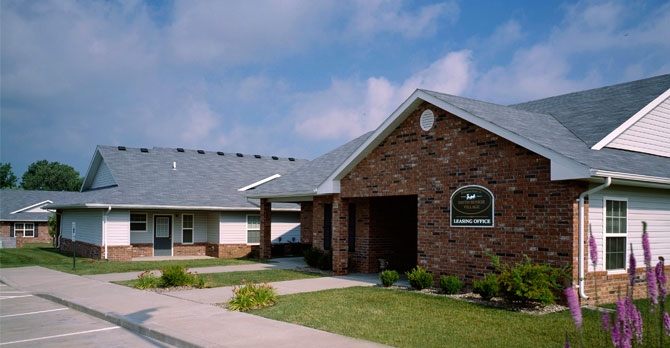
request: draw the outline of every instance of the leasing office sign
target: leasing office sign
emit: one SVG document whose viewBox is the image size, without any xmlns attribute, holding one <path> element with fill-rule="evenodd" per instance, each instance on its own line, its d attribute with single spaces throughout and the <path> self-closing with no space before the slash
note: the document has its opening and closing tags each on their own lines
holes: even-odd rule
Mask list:
<svg viewBox="0 0 670 348">
<path fill-rule="evenodd" d="M 494 227 L 494 196 L 489 190 L 481 186 L 473 185 L 461 187 L 452 194 L 450 202 L 451 207 L 450 222 L 450 226 L 455 227 Z"/>
</svg>

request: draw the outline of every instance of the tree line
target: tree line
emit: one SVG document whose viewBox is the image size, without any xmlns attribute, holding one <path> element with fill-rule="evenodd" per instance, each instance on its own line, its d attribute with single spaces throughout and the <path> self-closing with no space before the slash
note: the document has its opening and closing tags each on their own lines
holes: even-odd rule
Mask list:
<svg viewBox="0 0 670 348">
<path fill-rule="evenodd" d="M 16 189 L 31 190 L 54 191 L 79 191 L 83 183 L 84 178 L 71 166 L 57 162 L 50 162 L 46 160 L 40 160 L 31 164 L 21 178 L 20 185 L 17 177 L 12 170 L 11 163 L 0 163 L 0 189 Z"/>
</svg>

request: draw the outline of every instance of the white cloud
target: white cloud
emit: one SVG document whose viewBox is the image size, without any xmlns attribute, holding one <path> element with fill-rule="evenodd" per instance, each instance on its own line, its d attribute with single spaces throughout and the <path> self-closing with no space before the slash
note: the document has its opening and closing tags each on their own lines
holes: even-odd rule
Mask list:
<svg viewBox="0 0 670 348">
<path fill-rule="evenodd" d="M 302 136 L 309 138 L 336 139 L 337 138 L 350 139 L 376 127 L 418 87 L 458 95 L 468 88 L 473 72 L 469 51 L 459 51 L 448 54 L 426 68 L 419 71 L 399 84 L 395 84 L 383 77 L 371 77 L 364 82 L 357 80 L 334 80 L 328 90 L 303 95 L 300 102 L 295 107 L 292 113 L 296 123 L 295 129 Z"/>
</svg>

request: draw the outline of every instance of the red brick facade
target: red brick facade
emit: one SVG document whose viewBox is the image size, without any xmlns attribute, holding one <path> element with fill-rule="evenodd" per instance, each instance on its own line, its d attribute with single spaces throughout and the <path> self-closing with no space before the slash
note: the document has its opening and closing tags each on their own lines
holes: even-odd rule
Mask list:
<svg viewBox="0 0 670 348">
<path fill-rule="evenodd" d="M 49 228 L 47 222 L 27 222 L 34 224 L 35 232 L 35 237 L 25 237 L 21 234 L 15 235 L 16 245 L 17 248 L 21 248 L 24 243 L 53 243 L 53 238 L 49 234 Z M 10 221 L 3 221 L 0 225 L 0 237 L 9 237 L 12 235 L 12 231 L 16 222 Z"/>
<path fill-rule="evenodd" d="M 375 149 L 341 180 L 340 196 L 315 196 L 313 211 L 313 244 L 323 247 L 323 204 L 333 204 L 333 263 L 335 273 L 358 272 L 376 272 L 379 268 L 379 258 L 389 259 L 391 269 L 394 265 L 406 268 L 412 264 L 421 266 L 432 272 L 437 280 L 440 275 L 458 275 L 469 285 L 492 270 L 489 254 L 500 256 L 502 262 L 518 262 L 526 255 L 536 262 L 546 262 L 556 266 L 573 265 L 573 278 L 577 278 L 578 243 L 575 232 L 578 228 L 578 209 L 576 199 L 588 186 L 584 183 L 573 181 L 550 181 L 550 160 L 425 102 L 405 120 Z M 495 199 L 495 228 L 450 227 L 450 197 L 455 190 L 466 185 L 480 185 L 491 191 Z M 350 203 L 356 204 L 356 221 L 355 252 L 347 252 L 348 208 Z M 425 133 L 419 125 L 420 114 L 429 107 L 436 116 L 434 127 Z M 416 250 L 404 247 L 412 242 L 412 233 L 416 239 Z M 406 242 L 396 243 L 397 238 Z"/>
</svg>

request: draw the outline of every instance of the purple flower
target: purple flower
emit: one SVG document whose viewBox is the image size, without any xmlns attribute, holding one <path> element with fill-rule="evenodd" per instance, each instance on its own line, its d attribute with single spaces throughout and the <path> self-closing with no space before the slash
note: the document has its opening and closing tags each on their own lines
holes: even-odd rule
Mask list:
<svg viewBox="0 0 670 348">
<path fill-rule="evenodd" d="M 643 340 L 643 326 L 642 317 L 640 311 L 636 307 L 630 297 L 626 297 L 626 302 L 628 318 L 632 332 L 637 342 L 641 344 Z"/>
<path fill-rule="evenodd" d="M 651 252 L 649 238 L 645 228 L 643 233 L 642 236 L 642 243 L 644 254 L 644 261 L 646 266 L 649 267 L 651 266 Z"/>
<path fill-rule="evenodd" d="M 668 312 L 664 312 L 663 315 L 663 323 L 666 335 L 670 336 L 670 314 L 669 316 Z"/>
<path fill-rule="evenodd" d="M 655 270 L 651 268 L 648 268 L 646 273 L 647 283 L 647 289 L 648 297 L 652 304 L 651 312 L 654 308 L 652 307 L 658 304 L 658 289 Z"/>
<path fill-rule="evenodd" d="M 575 326 L 577 330 L 581 329 L 582 325 L 582 317 L 580 305 L 577 296 L 572 287 L 570 287 L 565 289 L 565 293 L 566 297 Z"/>
<path fill-rule="evenodd" d="M 631 249 L 629 259 L 629 270 L 628 268 L 629 274 L 629 280 L 630 280 L 629 284 L 632 288 L 635 284 L 636 274 L 636 260 L 633 251 L 632 242 L 631 245 Z"/>
<path fill-rule="evenodd" d="M 598 262 L 598 254 L 597 243 L 593 235 L 591 234 L 589 238 L 589 248 L 590 258 L 595 268 Z"/>
</svg>

